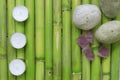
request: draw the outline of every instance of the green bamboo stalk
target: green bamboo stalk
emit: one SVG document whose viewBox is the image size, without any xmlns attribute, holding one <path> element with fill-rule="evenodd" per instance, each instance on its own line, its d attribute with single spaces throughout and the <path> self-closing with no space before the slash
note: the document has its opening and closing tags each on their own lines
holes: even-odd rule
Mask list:
<svg viewBox="0 0 120 80">
<path fill-rule="evenodd" d="M 15 6 L 15 0 L 7 0 L 7 11 L 8 9 L 7 14 L 7 20 L 8 18 L 7 22 L 8 21 L 7 25 L 8 37 L 7 42 L 7 46 L 8 60 L 8 66 L 11 61 L 12 60 L 16 58 L 16 49 L 14 49 L 11 45 L 10 40 L 11 36 L 15 31 L 15 22 L 12 16 L 12 11 Z M 8 70 L 8 80 L 15 80 L 15 76 L 13 76 Z"/>
<path fill-rule="evenodd" d="M 0 68 L 0 78 L 2 73 L 1 72 L 2 72 L 1 67 L 1 65 Z M 0 60 L 0 65 L 2 64 Z"/>
<path fill-rule="evenodd" d="M 25 55 L 26 53 L 25 57 L 26 61 L 25 59 L 26 63 L 26 70 L 27 68 L 26 73 L 26 80 L 35 80 L 35 62 L 34 57 L 35 59 L 34 55 L 35 57 L 34 53 L 35 55 L 34 42 L 34 0 L 25 0 L 25 4 L 28 9 L 29 13 L 29 17 L 25 24 L 25 32 L 27 39 L 27 44 L 25 48 Z"/>
<path fill-rule="evenodd" d="M 111 58 L 112 56 L 111 65 L 111 80 L 119 80 L 119 61 L 120 55 L 119 57 L 120 50 L 119 52 L 120 46 L 119 47 L 120 43 L 120 42 L 117 42 L 113 44 L 112 47 Z"/>
<path fill-rule="evenodd" d="M 86 57 L 83 52 L 82 55 L 82 80 L 90 80 L 90 62 Z"/>
<path fill-rule="evenodd" d="M 82 80 L 90 80 L 90 62 L 86 57 L 83 52 L 82 55 Z"/>
<path fill-rule="evenodd" d="M 61 58 L 62 54 L 61 49 L 61 30 L 62 26 L 61 21 L 61 0 L 53 0 L 53 80 L 61 80 L 61 69 L 62 71 L 61 66 L 62 68 L 61 63 L 62 63 Z"/>
<path fill-rule="evenodd" d="M 53 80 L 53 74 L 52 76 L 53 66 L 52 58 L 53 52 L 53 43 L 52 45 L 53 41 L 52 43 L 53 37 L 52 36 L 53 32 L 52 27 L 52 19 L 53 21 L 52 14 L 52 10 L 53 12 L 52 7 L 53 0 L 46 0 L 45 3 L 45 80 Z"/>
<path fill-rule="evenodd" d="M 110 80 L 110 54 L 107 58 L 103 59 L 102 60 L 102 80 Z M 103 14 L 102 20 L 102 24 L 108 21 L 109 21 Z M 108 45 L 104 45 L 110 50 L 110 47 L 112 46 Z"/>
<path fill-rule="evenodd" d="M 117 64 L 119 64 L 118 67 L 119 65 L 118 70 L 118 80 L 120 80 L 120 62 Z M 116 18 L 116 20 L 120 20 L 120 16 L 119 14 Z M 119 56 L 119 62 L 120 60 L 120 54 L 118 52 Z M 111 72 L 112 74 L 112 69 Z M 119 44 L 119 46 L 120 46 L 120 45 Z M 112 76 L 111 75 L 111 77 L 112 77 Z"/>
<path fill-rule="evenodd" d="M 6 0 L 2 1 L 0 1 L 0 13 L 1 11 L 0 16 L 0 27 L 1 25 L 0 30 L 0 80 L 8 80 L 8 74 L 7 76 L 8 71 L 7 66 L 7 53 L 6 49 L 7 51 L 6 44 L 6 39 L 7 41 L 6 34 L 7 36 L 6 31 Z"/>
<path fill-rule="evenodd" d="M 76 40 L 80 35 L 80 31 L 81 33 L 80 29 L 77 28 L 73 22 L 72 23 L 72 80 L 81 80 L 81 70 L 82 72 L 81 67 L 81 59 L 82 61 L 81 56 L 81 50 L 77 43 L 76 44 Z M 73 14 L 75 9 L 79 4 L 80 6 L 81 0 L 72 0 L 72 12 Z"/>
<path fill-rule="evenodd" d="M 120 53 L 120 41 L 117 42 L 113 44 L 112 45 L 111 59 L 111 80 L 119 80 L 119 67 Z M 120 20 L 120 16 L 118 16 L 117 15 L 116 20 Z"/>
<path fill-rule="evenodd" d="M 71 7 L 70 9 L 71 5 L 70 2 L 72 1 L 70 0 L 62 0 L 62 17 L 63 31 L 63 47 L 62 62 L 62 80 L 70 80 L 71 78 L 71 65 L 72 67 L 71 62 Z"/>
<path fill-rule="evenodd" d="M 54 24 L 54 28 L 53 41 L 54 41 L 53 44 L 53 80 L 61 80 L 61 24 L 57 25 L 59 24 L 55 25 Z"/>
<path fill-rule="evenodd" d="M 1 70 L 1 66 L 0 67 L 0 77 L 1 77 L 1 73 L 2 75 L 1 71 L 2 72 Z M 0 60 L 0 65 L 2 64 Z M 1 78 L 0 78 L 0 79 L 1 79 Z"/>
<path fill-rule="evenodd" d="M 119 74 L 119 79 L 117 80 L 120 80 L 120 62 L 119 64 L 119 72 L 118 70 Z"/>
<path fill-rule="evenodd" d="M 24 22 L 17 22 L 16 20 L 16 32 L 19 32 L 24 33 Z M 18 49 L 17 52 L 17 58 L 20 59 L 24 60 L 24 48 L 20 49 Z M 16 0 L 16 6 L 19 5 L 24 5 L 24 0 Z M 25 74 L 21 74 L 23 75 L 17 77 L 17 80 L 25 80 Z"/>
<path fill-rule="evenodd" d="M 82 4 L 90 4 L 90 1 L 92 0 L 82 0 Z"/>
<path fill-rule="evenodd" d="M 24 34 L 24 22 L 17 22 L 16 20 L 16 32 L 20 32 Z M 20 49 L 18 49 L 17 52 L 17 58 L 25 60 L 24 59 L 24 48 Z M 16 6 L 19 5 L 24 5 L 24 0 L 16 0 Z"/>
<path fill-rule="evenodd" d="M 36 42 L 35 40 L 36 44 L 36 59 L 37 57 L 36 64 L 36 80 L 44 80 L 44 54 L 45 56 L 44 47 L 44 39 L 45 41 L 44 36 L 45 35 L 44 32 L 45 25 L 44 20 L 45 16 L 44 15 L 44 0 L 35 0 L 35 16 L 36 28 L 35 26 L 36 33 L 35 31 L 36 38 Z M 40 76 L 41 73 L 43 76 Z"/>
<path fill-rule="evenodd" d="M 84 53 L 82 53 L 82 80 L 90 80 L 90 62 L 86 57 Z M 89 4 L 90 2 L 90 0 L 83 0 L 82 3 L 83 4 Z M 85 33 L 84 31 L 83 33 Z"/>
<path fill-rule="evenodd" d="M 36 71 L 37 69 L 36 74 L 36 79 L 34 80 L 44 80 L 44 59 L 43 61 L 41 60 L 39 61 L 38 59 L 36 62 Z"/>
<path fill-rule="evenodd" d="M 100 80 L 101 78 L 100 74 L 101 72 L 101 64 L 100 57 L 98 55 L 98 50 L 99 44 L 97 40 L 96 40 L 94 36 L 94 42 L 91 46 L 94 53 L 95 58 L 94 59 L 91 64 L 91 80 Z M 91 0 L 91 4 L 95 4 L 95 5 L 99 6 L 99 4 L 98 0 Z M 97 29 L 101 24 L 101 21 L 93 30 L 94 34 L 95 33 Z"/>
</svg>

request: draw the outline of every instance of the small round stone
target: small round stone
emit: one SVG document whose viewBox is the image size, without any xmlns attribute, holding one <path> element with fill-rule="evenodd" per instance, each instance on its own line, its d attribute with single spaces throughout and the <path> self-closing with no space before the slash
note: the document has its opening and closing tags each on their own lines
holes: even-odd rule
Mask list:
<svg viewBox="0 0 120 80">
<path fill-rule="evenodd" d="M 110 21 L 106 23 L 105 23 L 98 28 L 95 33 L 95 36 L 98 41 L 105 44 L 111 44 L 120 40 L 120 21 L 114 20 L 115 21 Z"/>
<path fill-rule="evenodd" d="M 73 21 L 76 26 L 80 29 L 85 30 L 89 30 L 93 28 L 100 22 L 101 18 L 101 12 L 99 8 L 95 5 L 91 4 L 85 4 L 77 6 L 73 14 Z"/>
</svg>

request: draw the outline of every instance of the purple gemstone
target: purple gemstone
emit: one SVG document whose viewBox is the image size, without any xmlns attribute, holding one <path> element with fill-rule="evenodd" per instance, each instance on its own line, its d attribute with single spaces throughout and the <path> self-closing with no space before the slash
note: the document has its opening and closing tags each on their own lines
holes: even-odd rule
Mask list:
<svg viewBox="0 0 120 80">
<path fill-rule="evenodd" d="M 89 43 L 93 43 L 94 41 L 94 35 L 92 31 L 88 31 L 86 35 L 86 39 L 87 39 Z"/>
<path fill-rule="evenodd" d="M 83 49 L 83 53 L 84 51 L 86 58 L 87 56 L 87 59 L 91 61 L 94 60 L 94 54 L 91 48 L 90 47 L 86 47 Z"/>
<path fill-rule="evenodd" d="M 110 50 L 104 47 L 105 46 L 100 46 L 98 51 L 98 55 L 103 58 L 104 58 L 108 57 L 110 53 L 109 51 Z"/>
<path fill-rule="evenodd" d="M 83 48 L 87 46 L 88 46 L 89 43 L 85 36 L 86 35 L 81 35 L 77 40 L 78 43 L 81 48 Z"/>
</svg>

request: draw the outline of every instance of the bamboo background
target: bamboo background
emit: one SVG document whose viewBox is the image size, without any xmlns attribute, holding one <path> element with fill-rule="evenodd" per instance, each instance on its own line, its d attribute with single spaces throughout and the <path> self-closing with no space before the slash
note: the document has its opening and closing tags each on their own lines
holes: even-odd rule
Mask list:
<svg viewBox="0 0 120 80">
<path fill-rule="evenodd" d="M 72 14 L 77 5 L 84 4 L 95 4 L 99 7 L 99 3 L 98 0 L 0 0 L 0 80 L 120 80 L 120 62 L 119 64 L 120 56 L 120 41 L 117 42 L 111 45 L 106 45 L 109 49 L 111 54 L 108 58 L 104 59 L 101 58 L 97 56 L 99 43 L 95 40 L 94 44 L 91 45 L 92 49 L 95 53 L 95 57 L 94 61 L 90 62 L 91 61 L 87 60 L 85 56 L 76 42 L 76 40 L 80 35 L 80 34 L 85 32 L 78 29 L 77 29 L 72 21 Z M 12 75 L 8 70 L 8 66 L 11 60 L 16 59 L 16 58 L 21 59 L 26 62 L 26 72 L 22 75 L 17 77 Z M 21 32 L 25 34 L 27 38 L 27 44 L 24 49 L 17 50 L 12 47 L 10 43 L 10 39 L 11 35 L 15 32 Z M 13 8 L 17 5 L 24 5 L 28 8 L 29 12 L 29 17 L 27 21 L 20 23 L 16 21 L 12 18 L 12 12 Z M 102 15 L 102 17 L 101 21 L 96 27 L 93 31 L 102 24 L 111 20 Z M 114 19 L 120 20 L 120 16 L 118 16 Z"/>
</svg>

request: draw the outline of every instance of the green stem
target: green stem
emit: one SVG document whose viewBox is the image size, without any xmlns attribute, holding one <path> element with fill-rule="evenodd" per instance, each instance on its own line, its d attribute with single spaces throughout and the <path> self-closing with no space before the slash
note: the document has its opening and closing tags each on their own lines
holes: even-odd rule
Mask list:
<svg viewBox="0 0 120 80">
<path fill-rule="evenodd" d="M 118 80 L 120 79 L 120 63 L 119 62 L 120 61 L 120 54 L 119 53 L 117 55 L 118 55 L 115 59 L 116 59 L 115 61 L 118 63 L 116 64 L 117 65 L 116 68 L 119 68 L 116 70 L 116 73 L 115 72 L 113 72 L 114 73 L 114 75 L 116 77 L 116 75 L 118 75 Z M 119 15 L 116 17 L 116 20 L 120 20 L 120 16 Z M 116 59 L 116 58 L 118 58 L 119 55 L 119 61 L 117 62 L 118 59 Z M 120 47 L 120 45 L 117 46 L 117 48 L 119 48 Z M 119 41 L 119 44 L 120 44 L 120 41 Z M 117 56 L 115 55 L 116 53 L 114 55 Z M 114 64 L 113 67 L 114 67 Z M 112 78 L 112 76 L 111 77 Z M 117 42 L 116 42 L 117 43 Z M 119 50 L 119 49 L 118 49 Z M 114 63 L 114 62 L 113 62 Z M 119 67 L 118 66 L 119 66 Z M 112 70 L 111 71 L 112 71 Z M 118 72 L 117 72 L 118 71 Z M 112 75 L 112 74 L 111 74 Z"/>
<path fill-rule="evenodd" d="M 71 78 L 71 13 L 70 9 L 71 11 L 70 7 L 71 5 L 70 4 L 70 0 L 62 0 L 62 16 L 63 30 L 63 47 L 62 62 L 62 80 L 70 80 Z"/>
<path fill-rule="evenodd" d="M 61 80 L 61 25 L 54 25 L 54 29 L 53 33 L 54 31 L 53 40 L 53 80 Z"/>
<path fill-rule="evenodd" d="M 119 80 L 119 66 L 120 54 L 119 55 L 120 51 L 120 41 L 117 42 L 113 44 L 112 45 L 111 59 L 111 80 Z M 120 20 L 120 16 L 117 16 L 116 20 Z"/>
<path fill-rule="evenodd" d="M 99 66 L 101 65 L 100 62 L 101 64 L 100 57 L 98 55 L 98 49 L 99 45 L 98 41 L 94 38 L 94 42 L 91 46 L 94 53 L 95 57 L 91 64 L 91 80 L 100 80 L 101 67 Z M 99 4 L 98 0 L 91 0 L 91 4 L 93 4 L 99 6 Z M 101 24 L 101 21 L 93 30 L 94 34 L 95 33 L 97 29 Z"/>
<path fill-rule="evenodd" d="M 8 71 L 7 66 L 7 53 L 6 48 L 7 50 L 6 45 L 6 38 L 7 40 L 6 35 L 6 0 L 2 1 L 2 0 L 0 2 L 0 13 L 1 11 L 0 16 L 0 27 L 1 25 L 0 30 L 0 80 L 8 80 L 8 74 L 7 76 Z"/>
<path fill-rule="evenodd" d="M 118 45 L 120 45 L 120 41 L 115 43 L 112 45 L 112 50 L 111 54 L 112 54 L 111 67 L 111 80 L 119 80 L 119 56 L 120 58 L 119 54 L 120 50 L 120 46 Z"/>
<path fill-rule="evenodd" d="M 20 32 L 24 34 L 24 22 L 17 22 L 16 20 L 16 32 Z M 18 49 L 17 52 L 17 58 L 22 59 L 24 59 L 24 48 L 20 49 Z M 16 6 L 19 5 L 24 5 L 24 0 L 16 0 Z"/>
<path fill-rule="evenodd" d="M 7 28 L 8 34 L 7 47 L 8 51 L 7 49 L 8 57 L 8 66 L 9 64 L 12 60 L 16 58 L 16 49 L 14 49 L 11 45 L 10 40 L 11 36 L 15 31 L 15 22 L 12 16 L 12 11 L 15 6 L 15 0 L 8 0 L 7 3 L 7 9 L 8 7 L 7 16 L 8 21 Z M 8 75 L 9 73 L 8 78 L 8 80 L 15 80 L 15 76 L 13 76 L 9 71 Z"/>
<path fill-rule="evenodd" d="M 53 35 L 53 31 L 52 28 L 53 30 L 52 25 L 53 27 L 52 23 L 53 17 L 52 19 L 53 15 L 52 17 L 52 10 L 53 12 L 52 8 L 53 4 L 52 6 L 53 1 L 51 0 L 46 0 L 45 3 L 45 63 L 46 61 L 45 66 L 45 79 L 48 80 L 52 80 L 53 78 L 51 77 L 53 77 L 52 73 L 53 69 L 52 70 L 53 66 L 52 58 L 53 52 L 53 41 L 52 43 L 53 38 L 52 33 Z"/>
<path fill-rule="evenodd" d="M 36 80 L 44 80 L 44 59 L 43 61 L 41 60 L 37 60 L 36 63 L 36 71 L 37 69 L 36 74 Z"/>
<path fill-rule="evenodd" d="M 28 8 L 29 13 L 29 17 L 25 24 L 25 32 L 27 39 L 27 44 L 25 48 L 25 52 L 26 56 L 25 54 L 26 64 L 26 70 L 27 68 L 26 73 L 26 80 L 35 80 L 35 59 L 34 61 L 35 56 L 34 53 L 35 55 L 34 42 L 34 0 L 25 0 L 26 7 Z"/>
<path fill-rule="evenodd" d="M 36 59 L 37 57 L 36 64 L 36 80 L 44 80 L 44 54 L 45 56 L 44 47 L 45 49 L 44 44 L 45 46 L 44 41 L 45 39 L 44 38 L 45 34 L 44 33 L 45 23 L 44 18 L 45 20 L 44 11 L 44 0 L 35 0 L 35 22 L 36 26 L 35 29 L 36 33 L 35 31 L 36 38 L 36 42 L 35 40 L 36 44 Z M 42 76 L 39 75 L 42 74 Z"/>
<path fill-rule="evenodd" d="M 62 64 L 61 58 L 62 54 L 61 49 L 61 26 L 62 28 L 61 21 L 61 0 L 53 0 L 53 80 L 61 80 L 61 62 Z"/>
<path fill-rule="evenodd" d="M 102 80 L 110 80 L 110 54 L 107 58 L 103 59 L 102 60 Z M 108 19 L 103 15 L 102 19 L 102 23 L 104 23 L 108 21 Z M 111 45 L 110 47 L 110 45 L 106 45 L 109 50 L 110 50 Z"/>
<path fill-rule="evenodd" d="M 72 23 L 72 80 L 81 80 L 81 59 L 82 61 L 81 56 L 81 50 L 79 46 L 76 42 L 76 40 L 80 35 L 80 31 L 81 33 L 80 29 L 77 28 L 73 22 Z M 81 1 L 79 0 L 72 0 L 72 12 L 73 14 L 75 9 L 79 4 L 80 6 Z"/>
<path fill-rule="evenodd" d="M 82 80 L 90 80 L 90 62 L 86 57 L 84 53 L 82 53 Z M 83 4 L 89 4 L 90 2 L 90 0 L 83 0 L 82 3 Z M 83 33 L 85 33 L 84 31 Z"/>
<path fill-rule="evenodd" d="M 16 20 L 16 32 L 19 32 L 24 33 L 24 22 L 17 22 Z M 18 49 L 17 52 L 17 58 L 20 59 L 24 60 L 24 48 L 20 49 Z M 24 5 L 24 0 L 16 0 L 16 6 L 19 5 Z M 23 75 L 17 77 L 17 80 L 25 80 L 25 74 L 21 74 Z"/>
</svg>

